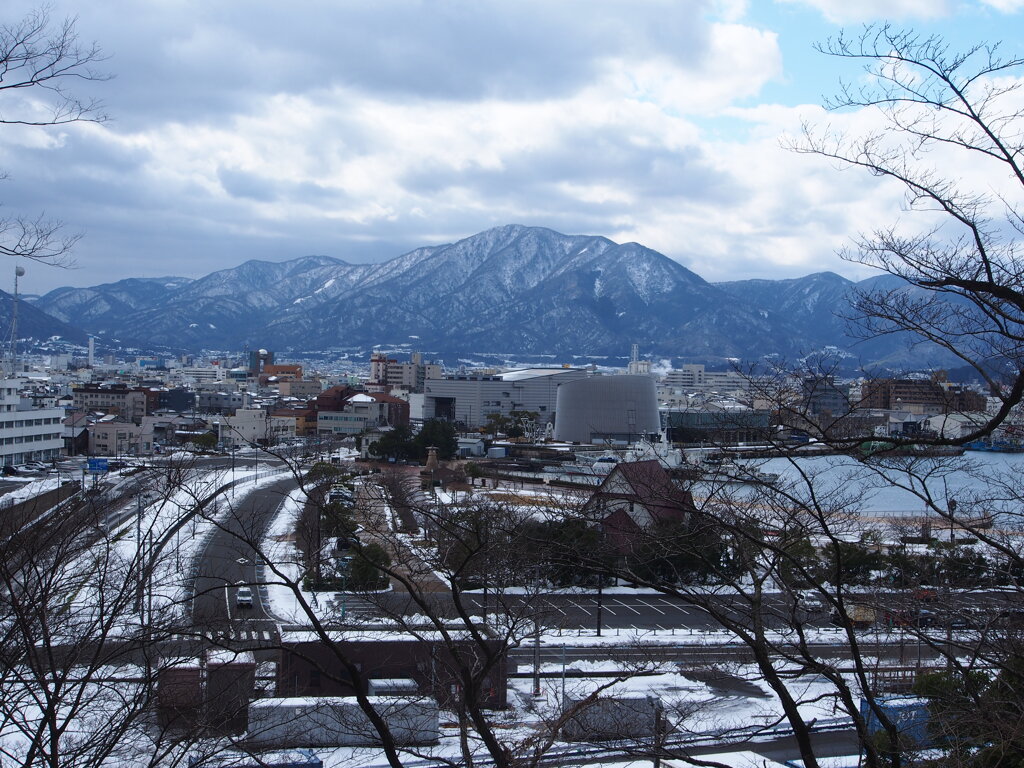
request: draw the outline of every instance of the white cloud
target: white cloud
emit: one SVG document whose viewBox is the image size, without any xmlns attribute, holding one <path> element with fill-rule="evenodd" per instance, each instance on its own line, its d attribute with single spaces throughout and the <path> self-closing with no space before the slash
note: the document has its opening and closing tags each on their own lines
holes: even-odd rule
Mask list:
<svg viewBox="0 0 1024 768">
<path fill-rule="evenodd" d="M 746 15 L 749 4 L 748 0 L 712 0 L 711 4 L 712 12 L 720 19 L 727 22 L 737 22 L 743 19 Z"/>
<path fill-rule="evenodd" d="M 932 19 L 944 17 L 952 12 L 952 0 L 775 0 L 776 2 L 808 6 L 817 10 L 831 22 L 839 24 L 885 20 Z M 995 3 L 1003 2 L 1010 3 L 1018 0 L 988 0 Z"/>
<path fill-rule="evenodd" d="M 1024 0 L 979 0 L 984 5 L 989 6 L 1003 13 L 1016 13 L 1024 9 Z"/>
<path fill-rule="evenodd" d="M 116 122 L 47 132 L 0 130 L 0 164 L 13 178 L 0 191 L 14 212 L 58 211 L 72 230 L 88 233 L 79 250 L 78 285 L 130 274 L 200 274 L 250 258 L 284 258 L 319 252 L 355 261 L 392 256 L 412 247 L 462 237 L 497 224 L 517 222 L 638 241 L 679 258 L 710 280 L 795 275 L 826 268 L 843 269 L 832 253 L 867 223 L 888 221 L 901 202 L 900 193 L 856 173 L 838 173 L 826 163 L 781 150 L 777 136 L 798 129 L 801 117 L 822 118 L 821 109 L 756 103 L 768 84 L 786 86 L 778 32 L 743 24 L 744 0 L 612 2 L 450 3 L 439 16 L 417 4 L 382 0 L 379 6 L 318 0 L 298 14 L 263 0 L 254 0 L 247 13 L 195 0 L 176 0 L 112 33 L 110 69 L 119 75 L 104 96 Z M 90 16 L 90 22 L 112 22 L 124 6 L 115 0 Z M 864 113 L 828 117 L 854 128 L 870 124 Z"/>
</svg>

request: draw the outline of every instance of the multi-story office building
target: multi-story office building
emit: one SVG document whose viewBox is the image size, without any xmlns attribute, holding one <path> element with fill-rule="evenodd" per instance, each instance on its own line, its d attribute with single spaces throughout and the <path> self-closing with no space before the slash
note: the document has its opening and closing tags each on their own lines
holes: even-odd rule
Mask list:
<svg viewBox="0 0 1024 768">
<path fill-rule="evenodd" d="M 0 463 L 7 465 L 20 464 L 29 461 L 47 461 L 55 459 L 60 455 L 63 445 L 63 422 L 64 412 L 62 408 L 33 408 L 31 402 L 20 397 L 18 379 L 0 379 Z"/>
<path fill-rule="evenodd" d="M 980 412 L 986 409 L 988 398 L 972 390 L 952 385 L 946 379 L 944 372 L 938 372 L 929 379 L 875 379 L 866 381 L 861 387 L 860 408 L 873 409 L 898 410 L 918 414 L 932 415 L 946 413 Z"/>
<path fill-rule="evenodd" d="M 295 437 L 295 419 L 276 417 L 266 410 L 256 408 L 254 409 L 239 409 L 232 415 L 221 417 L 211 424 L 217 429 L 218 442 L 227 448 L 237 445 L 251 444 L 258 445 L 271 445 Z"/>
<path fill-rule="evenodd" d="M 183 367 L 178 369 L 177 373 L 182 379 L 194 381 L 221 381 L 225 379 L 226 375 L 226 370 L 223 366 L 217 365 L 199 366 Z"/>
<path fill-rule="evenodd" d="M 681 368 L 670 370 L 659 384 L 669 390 L 678 389 L 687 392 L 708 392 L 712 391 L 725 392 L 749 389 L 749 380 L 741 374 L 735 371 L 708 371 L 703 364 L 684 364 Z"/>
<path fill-rule="evenodd" d="M 400 362 L 381 353 L 373 353 L 370 362 L 370 378 L 366 385 L 370 388 L 403 389 L 408 391 L 423 392 L 426 380 L 441 378 L 443 371 L 440 365 L 423 361 L 422 354 L 417 352 L 412 354 L 408 362 Z"/>
<path fill-rule="evenodd" d="M 119 416 L 125 420 L 140 424 L 142 418 L 158 408 L 159 404 L 159 394 L 155 391 L 143 388 L 130 388 L 123 384 L 86 386 L 72 388 L 74 407 L 80 410 L 98 412 Z"/>
</svg>

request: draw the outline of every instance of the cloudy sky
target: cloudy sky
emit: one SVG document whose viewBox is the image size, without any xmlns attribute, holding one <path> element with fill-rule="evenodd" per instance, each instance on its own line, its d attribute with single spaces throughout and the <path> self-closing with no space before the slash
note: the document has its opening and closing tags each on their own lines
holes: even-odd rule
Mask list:
<svg viewBox="0 0 1024 768">
<path fill-rule="evenodd" d="M 1002 39 L 1017 56 L 1024 37 L 1024 0 L 305 0 L 300 2 L 176 0 L 55 2 L 49 7 L 54 24 L 72 15 L 82 43 L 97 42 L 108 58 L 98 66 L 112 79 L 74 84 L 77 93 L 102 99 L 108 122 L 47 128 L 0 127 L 1 214 L 31 216 L 43 211 L 82 235 L 71 271 L 30 265 L 23 289 L 39 293 L 61 285 L 90 285 L 131 276 L 200 275 L 253 258 L 276 260 L 321 253 L 353 262 L 380 261 L 420 245 L 450 242 L 496 225 L 521 223 L 644 243 L 712 280 L 795 276 L 825 269 L 865 276 L 834 255 L 858 231 L 899 215 L 899 191 L 780 147 L 780 136 L 797 131 L 802 121 L 856 121 L 857 115 L 827 115 L 819 105 L 843 77 L 857 79 L 858 69 L 813 52 L 812 43 L 881 18 L 947 37 L 954 45 Z M 14 24 L 38 4 L 6 0 L 0 23 Z M 0 98 L 3 113 L 26 105 L 24 92 Z"/>
</svg>

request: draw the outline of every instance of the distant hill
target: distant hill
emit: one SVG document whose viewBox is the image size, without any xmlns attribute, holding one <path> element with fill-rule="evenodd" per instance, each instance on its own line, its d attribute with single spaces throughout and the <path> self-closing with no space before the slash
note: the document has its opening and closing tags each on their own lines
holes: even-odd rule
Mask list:
<svg viewBox="0 0 1024 768">
<path fill-rule="evenodd" d="M 870 362 L 906 354 L 906 340 L 888 339 L 862 344 L 848 334 L 841 316 L 859 285 L 829 272 L 788 280 L 750 280 L 712 284 L 662 254 L 635 243 L 619 244 L 600 236 L 566 235 L 544 228 L 508 224 L 453 243 L 420 248 L 379 264 L 351 264 L 325 256 L 310 256 L 279 263 L 252 261 L 193 280 L 181 278 L 128 279 L 89 288 L 60 288 L 36 299 L 36 307 L 64 321 L 121 342 L 183 349 L 265 347 L 294 351 L 409 343 L 431 352 L 578 355 L 622 355 L 637 341 L 646 354 L 670 357 L 757 359 L 769 354 L 795 359 L 832 346 Z"/>
<path fill-rule="evenodd" d="M 80 328 L 52 316 L 48 314 L 24 300 L 19 300 L 17 334 L 20 339 L 33 338 L 39 340 L 45 340 L 54 336 L 59 336 L 66 341 L 83 345 L 88 343 L 87 334 Z M 0 290 L 0 339 L 9 342 L 11 330 L 13 297 L 9 294 Z"/>
</svg>

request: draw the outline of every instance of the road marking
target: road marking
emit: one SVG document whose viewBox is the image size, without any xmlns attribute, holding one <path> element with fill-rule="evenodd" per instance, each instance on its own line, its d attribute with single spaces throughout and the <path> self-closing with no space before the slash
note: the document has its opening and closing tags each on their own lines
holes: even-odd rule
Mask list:
<svg viewBox="0 0 1024 768">
<path fill-rule="evenodd" d="M 655 605 L 643 600 L 639 600 L 639 603 L 659 612 L 659 613 L 666 616 L 666 612 Z"/>
<path fill-rule="evenodd" d="M 603 605 L 602 608 L 603 611 L 608 613 L 612 615 L 612 616 L 616 616 L 617 614 L 611 607 L 607 605 Z"/>
<path fill-rule="evenodd" d="M 623 607 L 627 608 L 632 611 L 638 615 L 641 615 L 641 612 L 632 606 L 620 600 L 614 602 L 616 602 Z"/>
<path fill-rule="evenodd" d="M 231 611 L 230 598 L 229 587 L 226 583 L 224 586 L 224 593 L 226 608 L 227 617 L 229 621 L 233 621 L 233 617 Z"/>
</svg>

